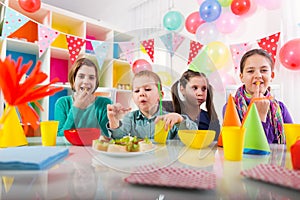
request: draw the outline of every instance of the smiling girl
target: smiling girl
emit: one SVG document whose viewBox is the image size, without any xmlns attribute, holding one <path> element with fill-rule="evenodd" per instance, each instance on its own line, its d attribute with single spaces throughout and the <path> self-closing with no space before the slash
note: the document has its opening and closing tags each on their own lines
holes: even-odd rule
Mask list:
<svg viewBox="0 0 300 200">
<path fill-rule="evenodd" d="M 106 123 L 108 122 L 107 115 L 107 104 L 111 103 L 110 99 L 103 97 L 96 97 L 94 94 L 99 85 L 99 80 L 98 69 L 96 65 L 90 60 L 86 58 L 81 58 L 77 60 L 69 73 L 69 81 L 74 95 L 69 96 L 65 96 L 58 99 L 55 105 L 55 120 L 59 120 L 58 136 L 64 136 L 64 130 L 79 128 L 99 128 L 102 130 L 102 134 L 108 136 L 108 132 L 106 128 Z"/>
</svg>

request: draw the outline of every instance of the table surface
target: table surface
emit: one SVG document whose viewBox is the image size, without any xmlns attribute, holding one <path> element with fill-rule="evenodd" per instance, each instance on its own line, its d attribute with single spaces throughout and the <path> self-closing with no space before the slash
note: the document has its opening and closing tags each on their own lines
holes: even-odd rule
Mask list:
<svg viewBox="0 0 300 200">
<path fill-rule="evenodd" d="M 271 145 L 272 154 L 262 156 L 244 155 L 242 161 L 238 162 L 228 161 L 224 160 L 223 149 L 218 147 L 213 143 L 209 148 L 198 150 L 186 148 L 179 140 L 170 141 L 165 145 L 158 145 L 154 151 L 144 154 L 128 157 L 115 157 L 108 155 L 104 155 L 94 150 L 90 147 L 76 146 L 72 146 L 66 142 L 65 138 L 59 137 L 57 140 L 57 146 L 65 146 L 69 148 L 70 155 L 59 163 L 47 170 L 33 171 L 0 171 L 0 175 L 2 179 L 0 183 L 1 199 L 155 199 L 249 199 L 299 199 L 300 191 L 299 191 L 246 178 L 240 175 L 241 170 L 249 169 L 259 164 L 264 163 L 274 164 L 291 169 L 290 154 L 285 152 L 285 145 Z M 180 167 L 199 170 L 203 170 L 215 173 L 217 180 L 217 185 L 215 189 L 210 190 L 184 189 L 161 187 L 134 185 L 125 182 L 124 179 L 139 166 L 154 165 L 162 167 Z M 33 138 L 28 138 L 29 145 L 41 145 L 41 140 L 38 136 Z"/>
</svg>

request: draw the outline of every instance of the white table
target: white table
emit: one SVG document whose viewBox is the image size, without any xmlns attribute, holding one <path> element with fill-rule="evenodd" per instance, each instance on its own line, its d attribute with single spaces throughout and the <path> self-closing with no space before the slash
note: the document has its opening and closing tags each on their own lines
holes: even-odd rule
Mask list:
<svg viewBox="0 0 300 200">
<path fill-rule="evenodd" d="M 64 146 L 68 146 L 70 153 L 68 157 L 48 170 L 38 171 L 0 171 L 0 175 L 2 179 L 0 186 L 1 190 L 1 199 L 152 199 L 156 199 L 162 194 L 165 200 L 182 199 L 299 199 L 300 192 L 298 191 L 245 178 L 240 175 L 241 170 L 248 169 L 260 163 L 272 163 L 291 168 L 290 155 L 286 154 L 284 146 L 280 145 L 272 145 L 272 154 L 265 156 L 254 156 L 244 155 L 243 160 L 239 162 L 224 161 L 223 149 L 215 146 L 211 152 L 210 149 L 196 150 L 188 149 L 183 146 L 180 141 L 172 141 L 167 145 L 158 145 L 156 150 L 148 154 L 134 157 L 112 157 L 95 152 L 91 147 L 70 146 L 66 143 L 64 138 L 58 138 L 57 145 Z M 148 164 L 154 164 L 160 166 L 174 166 L 205 170 L 210 171 L 215 173 L 217 177 L 217 187 L 212 190 L 189 190 L 172 188 L 132 185 L 125 182 L 124 178 L 128 176 L 135 167 Z M 28 138 L 29 145 L 40 145 L 40 138 Z"/>
</svg>

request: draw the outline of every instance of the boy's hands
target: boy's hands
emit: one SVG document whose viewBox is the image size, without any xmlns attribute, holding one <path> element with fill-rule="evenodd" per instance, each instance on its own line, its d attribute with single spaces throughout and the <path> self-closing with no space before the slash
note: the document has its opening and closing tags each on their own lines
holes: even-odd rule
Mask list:
<svg viewBox="0 0 300 200">
<path fill-rule="evenodd" d="M 156 123 L 160 120 L 166 121 L 165 122 L 165 130 L 168 130 L 168 128 L 172 128 L 175 124 L 182 122 L 184 119 L 180 114 L 176 113 L 168 113 L 168 114 L 156 117 L 155 122 Z"/>
<path fill-rule="evenodd" d="M 115 103 L 117 104 L 108 104 L 107 107 L 107 115 L 109 122 L 109 127 L 113 129 L 118 128 L 119 126 L 119 122 L 121 118 L 131 110 L 131 108 L 125 108 L 119 103 Z"/>
</svg>

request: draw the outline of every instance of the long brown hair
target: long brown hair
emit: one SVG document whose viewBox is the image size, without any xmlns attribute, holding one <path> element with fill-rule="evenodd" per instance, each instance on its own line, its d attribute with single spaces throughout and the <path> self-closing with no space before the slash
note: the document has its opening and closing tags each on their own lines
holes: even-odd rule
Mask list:
<svg viewBox="0 0 300 200">
<path fill-rule="evenodd" d="M 208 85 L 207 94 L 206 105 L 208 114 L 210 118 L 210 120 L 216 120 L 218 119 L 213 102 L 213 89 L 208 80 L 205 74 L 201 72 L 196 72 L 191 70 L 187 70 L 182 74 L 181 78 L 172 85 L 171 91 L 172 95 L 172 99 L 173 107 L 175 112 L 180 114 L 182 113 L 181 108 L 182 103 L 183 103 L 179 97 L 178 89 L 179 83 L 182 87 L 186 88 L 187 83 L 189 82 L 191 78 L 196 77 L 201 77 L 205 78 Z"/>
</svg>

